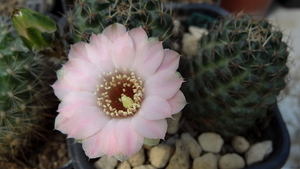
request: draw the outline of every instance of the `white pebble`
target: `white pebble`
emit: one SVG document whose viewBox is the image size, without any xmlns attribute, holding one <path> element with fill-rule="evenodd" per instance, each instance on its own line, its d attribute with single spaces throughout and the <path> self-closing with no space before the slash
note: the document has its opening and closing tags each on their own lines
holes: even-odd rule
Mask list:
<svg viewBox="0 0 300 169">
<path fill-rule="evenodd" d="M 171 158 L 167 167 L 165 168 L 168 169 L 189 169 L 190 167 L 189 151 L 187 145 L 184 145 L 182 141 L 181 140 L 177 140 L 176 145 L 175 152 Z"/>
<path fill-rule="evenodd" d="M 199 39 L 204 35 L 208 33 L 207 29 L 196 27 L 198 26 L 191 26 L 188 28 L 190 33 L 195 37 Z"/>
<path fill-rule="evenodd" d="M 189 149 L 189 153 L 192 158 L 192 159 L 196 159 L 194 158 L 199 157 L 202 152 L 202 150 L 196 139 L 192 137 L 189 133 L 182 133 L 181 135 L 181 139 L 185 145 L 187 145 Z"/>
<path fill-rule="evenodd" d="M 152 165 L 158 168 L 160 168 L 165 167 L 169 160 L 173 152 L 174 151 L 172 147 L 166 144 L 160 144 L 156 146 L 155 146 L 150 149 L 149 155 L 149 159 Z"/>
<path fill-rule="evenodd" d="M 217 169 L 218 167 L 218 158 L 215 154 L 211 153 L 207 153 L 203 155 L 194 159 L 193 164 L 193 169 Z"/>
<path fill-rule="evenodd" d="M 243 158 L 237 154 L 233 153 L 231 154 L 226 154 L 222 156 L 219 160 L 219 168 L 222 169 L 240 169 L 244 167 L 245 166 L 245 162 Z"/>
<path fill-rule="evenodd" d="M 131 169 L 131 166 L 129 162 L 127 161 L 129 160 L 127 160 L 123 162 L 118 165 L 117 169 Z"/>
<path fill-rule="evenodd" d="M 189 56 L 193 56 L 196 55 L 198 46 L 198 42 L 205 33 L 206 35 L 208 31 L 205 29 L 199 28 L 194 26 L 190 26 L 189 28 L 189 32 L 191 33 L 186 33 L 183 35 L 182 44 L 182 49 L 183 53 Z"/>
<path fill-rule="evenodd" d="M 173 114 L 173 118 L 167 118 L 168 127 L 167 128 L 167 133 L 170 134 L 175 134 L 178 130 L 179 126 L 179 123 L 182 113 L 180 112 L 178 113 L 174 115 Z"/>
<path fill-rule="evenodd" d="M 196 55 L 198 42 L 199 39 L 198 39 L 191 34 L 189 33 L 184 33 L 182 41 L 182 49 L 183 53 L 187 55 L 188 56 L 192 56 Z"/>
<path fill-rule="evenodd" d="M 108 158 L 105 154 L 105 156 L 101 157 L 99 160 L 94 163 L 94 167 L 97 169 L 101 169 L 105 168 L 106 169 L 114 169 L 117 165 L 118 164 L 118 160 L 116 158 L 112 157 Z"/>
<path fill-rule="evenodd" d="M 262 161 L 265 157 L 271 153 L 273 149 L 272 146 L 272 141 L 263 141 L 250 146 L 249 150 L 245 153 L 245 156 L 247 165 L 250 165 L 254 163 Z"/>
<path fill-rule="evenodd" d="M 130 158 L 128 160 L 132 167 L 138 166 L 143 164 L 145 161 L 145 155 L 143 147 L 140 151 Z"/>
<path fill-rule="evenodd" d="M 235 136 L 232 140 L 232 142 L 231 143 L 234 149 L 237 153 L 244 153 L 249 149 L 250 145 L 250 144 L 244 137 L 240 136 Z"/>
<path fill-rule="evenodd" d="M 141 165 L 133 168 L 134 169 L 155 169 L 157 168 L 151 165 Z"/>
<path fill-rule="evenodd" d="M 173 22 L 174 27 L 172 31 L 172 35 L 176 36 L 181 33 L 180 32 L 181 23 L 178 19 L 174 19 Z"/>
<path fill-rule="evenodd" d="M 204 151 L 215 153 L 219 153 L 220 152 L 222 147 L 224 143 L 224 141 L 220 135 L 215 133 L 209 132 L 205 132 L 207 133 L 203 133 L 198 137 L 198 141 L 201 147 Z"/>
</svg>

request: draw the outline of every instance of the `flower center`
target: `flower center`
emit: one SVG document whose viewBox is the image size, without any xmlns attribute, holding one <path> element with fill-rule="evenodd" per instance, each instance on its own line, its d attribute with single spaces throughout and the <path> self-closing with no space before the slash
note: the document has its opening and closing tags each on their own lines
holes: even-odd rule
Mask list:
<svg viewBox="0 0 300 169">
<path fill-rule="evenodd" d="M 106 114 L 112 117 L 126 117 L 134 115 L 140 107 L 143 97 L 143 82 L 140 77 L 136 76 L 133 70 L 129 70 L 124 69 L 124 71 L 120 72 L 116 69 L 114 73 L 104 73 L 99 77 L 103 79 L 103 84 L 97 86 L 97 92 L 94 93 L 97 95 L 97 103 L 103 110 Z"/>
</svg>

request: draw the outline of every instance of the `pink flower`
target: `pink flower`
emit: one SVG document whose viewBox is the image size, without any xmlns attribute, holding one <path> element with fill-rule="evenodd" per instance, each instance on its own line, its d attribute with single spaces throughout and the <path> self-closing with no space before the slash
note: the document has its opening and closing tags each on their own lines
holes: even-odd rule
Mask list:
<svg viewBox="0 0 300 169">
<path fill-rule="evenodd" d="M 163 139 L 167 129 L 167 124 L 166 119 L 177 113 L 185 106 L 186 102 L 183 94 L 179 89 L 183 81 L 180 75 L 176 72 L 179 62 L 179 54 L 169 49 L 163 49 L 161 41 L 149 41 L 146 32 L 141 28 L 136 28 L 129 31 L 121 24 L 113 24 L 105 29 L 102 34 L 92 35 L 89 43 L 80 42 L 72 46 L 69 55 L 69 61 L 63 65 L 59 78 L 53 85 L 56 96 L 61 100 L 58 110 L 59 113 L 55 121 L 55 128 L 71 137 L 82 141 L 83 148 L 87 156 L 91 158 L 99 157 L 105 155 L 114 156 L 122 160 L 129 158 L 138 152 L 141 148 L 145 139 Z"/>
</svg>

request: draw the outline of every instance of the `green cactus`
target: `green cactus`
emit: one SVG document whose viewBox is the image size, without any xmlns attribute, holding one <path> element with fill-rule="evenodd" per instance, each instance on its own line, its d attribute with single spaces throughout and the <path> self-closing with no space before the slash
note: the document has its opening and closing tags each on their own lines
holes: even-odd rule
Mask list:
<svg viewBox="0 0 300 169">
<path fill-rule="evenodd" d="M 104 28 L 111 24 L 115 22 L 125 25 L 130 29 L 141 26 L 144 28 L 151 37 L 157 37 L 161 40 L 165 40 L 171 35 L 173 27 L 173 23 L 172 19 L 169 14 L 163 11 L 161 4 L 159 0 L 117 0 L 119 1 L 111 0 L 105 0 L 101 1 L 97 0 L 77 0 L 71 13 L 70 17 L 68 18 L 71 30 L 71 35 L 70 35 L 72 43 L 78 42 L 83 40 L 87 41 L 91 34 L 92 33 L 98 34 L 102 32 Z"/>
<path fill-rule="evenodd" d="M 289 46 L 282 40 L 283 36 L 282 32 L 278 30 L 267 21 L 263 20 L 255 21 L 251 16 L 243 14 L 238 15 L 233 15 L 221 20 L 212 27 L 208 34 L 203 36 L 198 44 L 198 50 L 196 56 L 190 58 L 186 58 L 182 65 L 181 74 L 187 79 L 182 88 L 189 104 L 186 107 L 186 115 L 196 128 L 202 131 L 213 131 L 219 133 L 225 137 L 229 138 L 234 135 L 245 131 L 250 127 L 256 125 L 256 122 L 266 116 L 267 108 L 276 104 L 276 97 L 285 86 L 285 77 L 288 73 L 287 61 L 289 53 Z"/>
<path fill-rule="evenodd" d="M 36 59 L 36 55 L 24 47 L 13 28 L 8 18 L 1 18 L 0 21 L 0 97 L 0 164 L 4 161 L 16 158 L 23 153 L 28 151 L 33 148 L 31 141 L 36 137 L 40 137 L 39 133 L 43 128 L 45 124 L 43 120 L 48 119 L 46 110 L 52 106 L 51 100 L 52 90 L 50 86 L 47 82 L 54 78 L 54 71 L 48 70 L 48 66 Z M 47 106 L 45 106 L 44 102 L 47 102 Z"/>
</svg>

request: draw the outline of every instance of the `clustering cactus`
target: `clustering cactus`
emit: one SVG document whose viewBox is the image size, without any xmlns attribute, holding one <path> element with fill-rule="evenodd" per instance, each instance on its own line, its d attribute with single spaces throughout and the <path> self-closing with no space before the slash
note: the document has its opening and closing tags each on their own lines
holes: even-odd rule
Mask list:
<svg viewBox="0 0 300 169">
<path fill-rule="evenodd" d="M 48 66 L 36 59 L 35 54 L 24 47 L 13 28 L 8 18 L 1 18 L 0 21 L 0 97 L 0 165 L 4 161 L 15 158 L 24 152 L 33 148 L 31 142 L 33 138 L 38 136 L 38 131 L 42 130 L 44 125 L 43 120 L 47 117 L 46 109 L 54 105 L 51 102 L 51 98 L 52 90 L 50 86 L 47 82 L 53 77 L 54 71 L 48 70 Z M 44 105 L 46 101 L 48 105 Z"/>
<path fill-rule="evenodd" d="M 115 22 L 120 23 L 127 26 L 129 29 L 141 26 L 148 32 L 149 36 L 154 37 L 159 37 L 160 40 L 164 40 L 170 36 L 173 28 L 173 24 L 172 19 L 169 14 L 163 11 L 161 4 L 159 0 L 108 0 L 104 1 L 94 0 L 77 0 L 71 13 L 71 16 L 68 18 L 71 29 L 71 35 L 72 43 L 78 42 L 83 40 L 87 41 L 91 34 L 92 33 L 98 34 L 102 32 L 104 28 L 111 24 Z"/>
<path fill-rule="evenodd" d="M 198 44 L 198 51 L 195 57 L 185 58 L 186 63 L 182 63 L 183 69 L 181 72 L 186 81 L 183 85 L 183 89 L 189 103 L 186 107 L 186 115 L 193 124 L 197 128 L 203 131 L 211 131 L 218 132 L 227 138 L 244 131 L 248 128 L 256 124 L 257 121 L 265 117 L 267 112 L 267 108 L 276 104 L 276 97 L 285 86 L 285 77 L 289 70 L 287 66 L 288 52 L 289 48 L 287 44 L 282 40 L 283 36 L 282 32 L 275 29 L 268 21 L 264 20 L 255 21 L 252 17 L 242 14 L 237 15 L 233 15 L 221 20 L 213 26 L 207 35 L 204 35 Z"/>
</svg>

